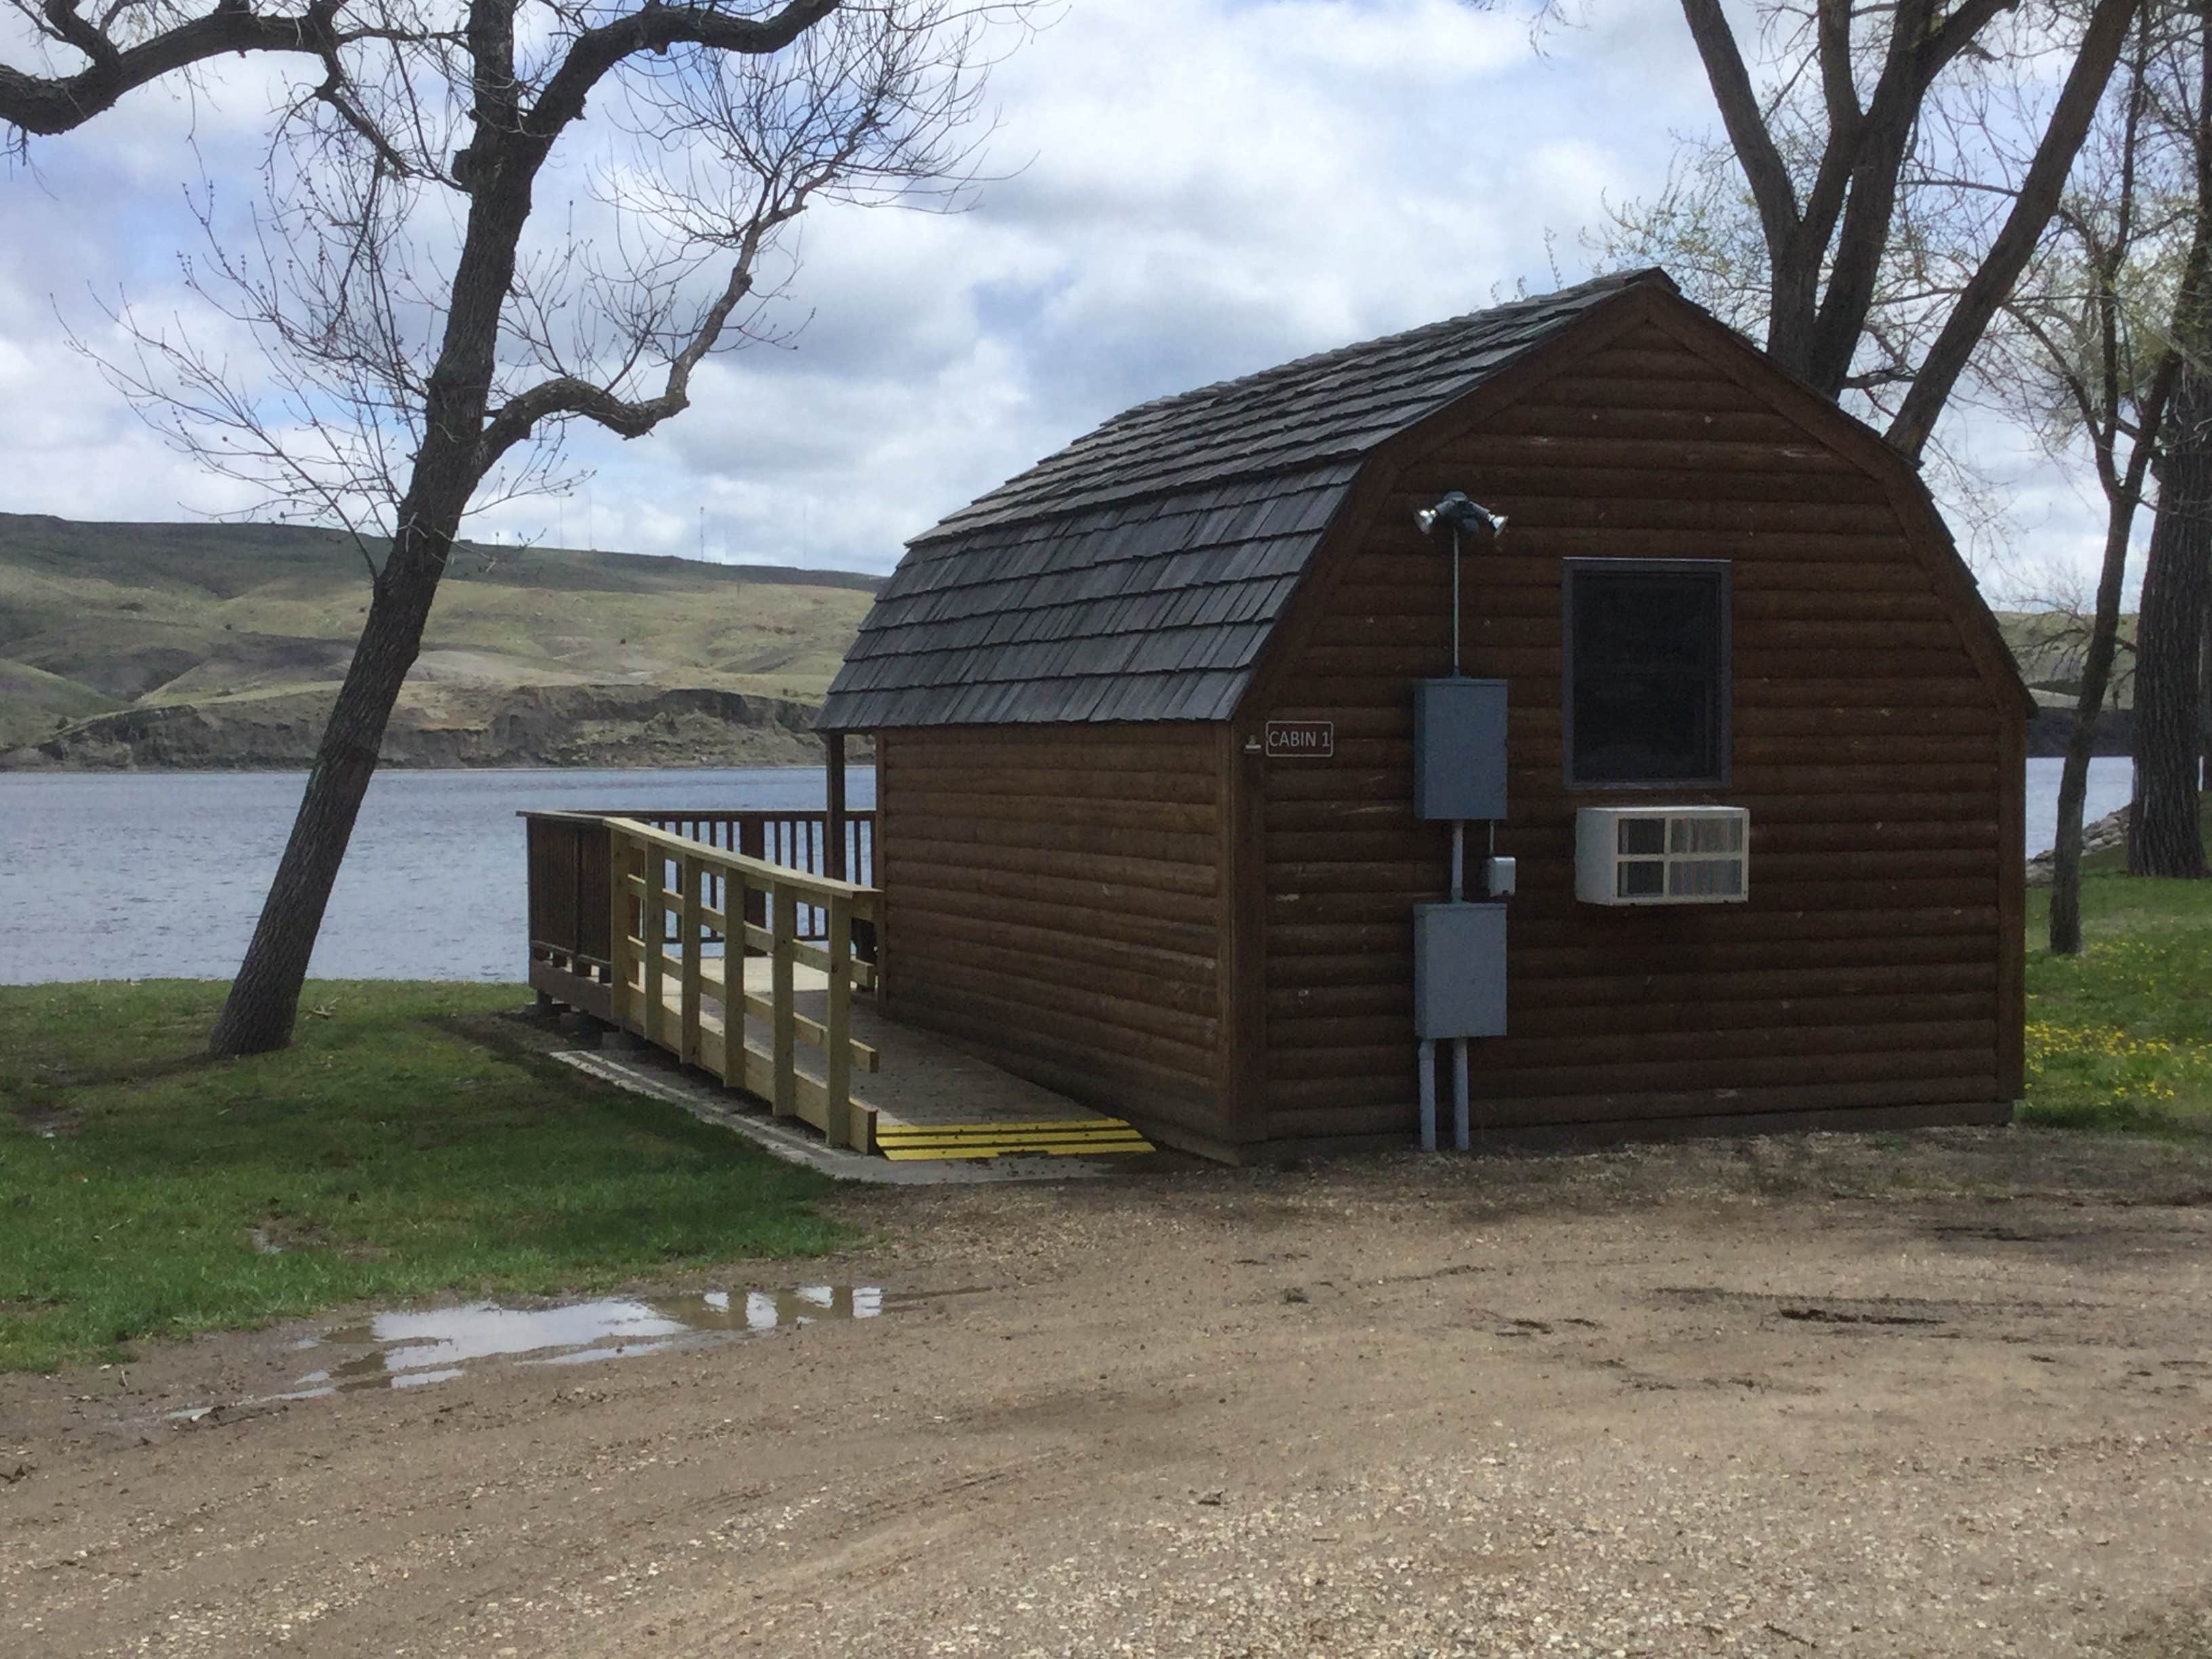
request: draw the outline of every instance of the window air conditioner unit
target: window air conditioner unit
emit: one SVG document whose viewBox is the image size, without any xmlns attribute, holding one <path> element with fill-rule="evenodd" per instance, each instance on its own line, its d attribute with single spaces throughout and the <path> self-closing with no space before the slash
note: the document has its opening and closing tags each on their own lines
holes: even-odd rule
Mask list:
<svg viewBox="0 0 2212 1659">
<path fill-rule="evenodd" d="M 1582 808 L 1577 813 L 1576 895 L 1583 902 L 1608 905 L 1654 905 L 1739 902 L 1747 900 L 1748 809 L 1711 805 Z"/>
</svg>

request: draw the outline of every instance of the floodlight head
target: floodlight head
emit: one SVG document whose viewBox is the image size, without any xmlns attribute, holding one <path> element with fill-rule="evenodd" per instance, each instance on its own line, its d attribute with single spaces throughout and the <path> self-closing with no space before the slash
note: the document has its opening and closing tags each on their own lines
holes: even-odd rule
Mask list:
<svg viewBox="0 0 2212 1659">
<path fill-rule="evenodd" d="M 1454 530 L 1465 532 L 1486 532 L 1493 540 L 1501 534 L 1507 522 L 1504 517 L 1493 514 L 1456 489 L 1446 495 L 1435 507 L 1419 510 L 1415 514 L 1417 525 L 1424 534 L 1431 534 L 1439 522 Z"/>
</svg>

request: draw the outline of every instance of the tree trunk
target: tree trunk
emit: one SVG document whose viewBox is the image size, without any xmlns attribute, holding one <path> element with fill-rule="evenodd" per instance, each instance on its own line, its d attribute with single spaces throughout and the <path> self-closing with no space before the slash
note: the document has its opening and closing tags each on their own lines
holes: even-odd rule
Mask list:
<svg viewBox="0 0 2212 1659">
<path fill-rule="evenodd" d="M 2212 377 L 2185 366 L 2179 377 L 2167 428 L 2168 446 L 2141 599 L 2136 647 L 2134 790 L 2128 842 L 2128 867 L 2134 875 L 2200 878 L 2207 873 L 2197 781 L 2201 749 L 2199 664 L 2212 524 Z"/>
<path fill-rule="evenodd" d="M 415 659 L 454 536 L 488 465 L 482 446 L 502 308 L 514 286 L 517 244 L 532 210 L 533 180 L 562 123 L 525 133 L 514 123 L 513 0 L 471 0 L 469 44 L 479 90 L 468 225 L 454 270 L 439 356 L 424 390 L 422 438 L 393 520 L 398 529 L 376 585 L 368 620 L 328 723 L 291 836 L 243 963 L 209 1041 L 211 1054 L 230 1055 L 269 1051 L 289 1042 L 313 948 L 399 690 Z"/>
<path fill-rule="evenodd" d="M 2212 790 L 2212 579 L 2206 583 L 2204 615 L 2199 637 L 2199 683 L 2200 759 L 2199 789 Z"/>
<path fill-rule="evenodd" d="M 2065 751 L 2058 797 L 2049 927 L 2049 950 L 2055 954 L 2079 954 L 2082 948 L 2080 906 L 2084 807 L 2087 778 L 2097 728 L 2117 652 L 2118 625 L 2135 501 L 2132 494 L 2124 494 L 2109 501 L 2107 530 L 2092 628 L 2084 662 L 2077 704 Z"/>
<path fill-rule="evenodd" d="M 210 1053 L 234 1055 L 269 1051 L 289 1042 L 298 1000 L 328 901 L 378 760 L 383 736 L 404 678 L 416 659 L 452 538 L 417 528 L 397 541 L 378 580 L 366 624 L 323 736 L 289 838 L 245 957 L 210 1038 Z"/>
</svg>

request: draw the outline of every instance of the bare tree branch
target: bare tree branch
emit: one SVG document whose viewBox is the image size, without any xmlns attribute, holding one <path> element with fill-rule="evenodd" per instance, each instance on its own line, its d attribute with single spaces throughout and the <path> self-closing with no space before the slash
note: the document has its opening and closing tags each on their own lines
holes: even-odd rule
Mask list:
<svg viewBox="0 0 2212 1659">
<path fill-rule="evenodd" d="M 1990 319 L 2009 295 L 2043 234 L 2127 38 L 2132 10 L 2126 0 L 2100 0 L 2007 222 L 1948 316 L 1887 435 L 1910 454 L 1920 451 Z"/>
<path fill-rule="evenodd" d="M 708 308 L 690 342 L 671 359 L 662 393 L 651 399 L 626 399 L 601 386 L 568 375 L 536 385 L 518 395 L 489 416 L 482 438 L 483 465 L 487 472 L 510 447 L 526 438 L 543 421 L 562 415 L 581 416 L 626 439 L 645 435 L 658 424 L 688 408 L 690 374 L 717 343 L 732 314 L 753 288 L 749 258 L 740 260 L 723 292 Z"/>
<path fill-rule="evenodd" d="M 92 62 L 72 76 L 40 77 L 0 64 L 0 120 L 21 136 L 65 133 L 111 108 L 128 93 L 227 55 L 260 52 L 325 57 L 348 40 L 335 26 L 344 0 L 318 0 L 301 13 L 264 16 L 240 0 L 218 0 L 210 12 L 172 25 L 126 48 L 79 15 L 76 0 L 50 0 L 43 12 L 54 37 L 77 49 Z"/>
<path fill-rule="evenodd" d="M 1762 330 L 1769 355 L 1830 397 L 1855 396 L 1889 422 L 1893 441 L 1918 454 L 1977 340 L 2047 222 L 2139 0 L 2083 0 L 2074 10 L 2020 19 L 2014 0 L 1759 0 L 1761 61 L 1750 64 L 1719 0 L 1680 0 L 1729 141 L 1674 174 L 1659 201 L 1616 211 L 1612 247 L 1675 264 L 1670 251 L 1689 255 L 1692 289 L 1735 320 Z M 1914 223 L 1899 220 L 1900 203 L 1937 188 L 1986 192 L 1990 213 L 1958 211 L 1960 228 L 1974 218 L 1975 258 L 1939 273 L 1934 259 L 1913 254 Z M 2061 38 L 2071 59 L 2065 88 L 2050 111 L 2026 109 L 2016 126 L 1972 119 L 1994 70 L 2048 55 Z M 1944 165 L 1943 150 L 1969 130 L 1994 170 Z M 1920 315 L 1869 362 L 1877 314 L 1898 317 L 1917 307 Z M 1750 288 L 1751 249 L 1730 220 L 1755 220 L 1762 292 Z M 1916 295 L 1898 282 L 1899 261 L 1919 275 Z M 2082 20 L 2053 37 L 2051 16 Z M 1705 164 L 1725 155 L 1734 176 Z"/>
</svg>

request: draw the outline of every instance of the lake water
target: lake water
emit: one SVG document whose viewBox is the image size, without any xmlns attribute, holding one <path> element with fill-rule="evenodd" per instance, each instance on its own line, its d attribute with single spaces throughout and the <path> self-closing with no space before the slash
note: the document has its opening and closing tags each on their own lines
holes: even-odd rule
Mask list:
<svg viewBox="0 0 2212 1659">
<path fill-rule="evenodd" d="M 155 976 L 227 978 L 237 969 L 306 784 L 304 773 L 134 773 L 126 774 L 0 774 L 0 982 Z M 526 975 L 525 833 L 518 809 L 822 808 L 825 778 L 817 768 L 720 770 L 386 770 L 374 779 L 319 935 L 311 971 L 318 977 L 427 977 L 519 981 Z M 848 772 L 848 805 L 857 809 L 873 805 L 873 768 Z"/>
<path fill-rule="evenodd" d="M 305 783 L 303 774 L 0 774 L 0 982 L 157 976 L 228 977 L 239 964 Z M 709 771 L 386 771 L 374 781 L 319 938 L 311 971 L 321 977 L 435 976 L 517 981 L 525 976 L 526 875 L 524 829 L 514 814 L 522 808 L 820 808 L 825 783 L 814 768 Z M 2054 837 L 2059 760 L 2028 760 L 2026 853 L 2045 849 Z M 2090 821 L 2126 802 L 2131 763 L 2124 757 L 2093 760 L 2086 816 Z M 855 809 L 873 805 L 873 769 L 854 769 L 848 797 Z"/>
<path fill-rule="evenodd" d="M 2030 855 L 2046 851 L 2055 843 L 2058 792 L 2063 760 L 2059 757 L 2030 757 L 2027 762 L 2027 773 L 2025 794 L 2026 853 Z M 2084 805 L 2083 823 L 2092 823 L 2129 803 L 2132 788 L 2132 759 L 2124 755 L 2091 757 Z"/>
</svg>

